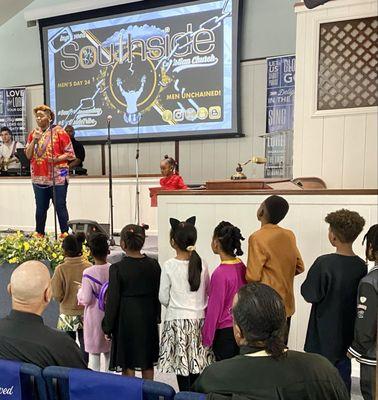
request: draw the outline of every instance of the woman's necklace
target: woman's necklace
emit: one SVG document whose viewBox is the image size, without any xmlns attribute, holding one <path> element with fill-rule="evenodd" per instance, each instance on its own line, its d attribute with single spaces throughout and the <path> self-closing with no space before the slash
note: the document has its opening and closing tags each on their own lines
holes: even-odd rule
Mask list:
<svg viewBox="0 0 378 400">
<path fill-rule="evenodd" d="M 47 128 L 42 132 L 42 136 L 41 138 L 38 142 L 37 150 L 36 153 L 38 158 L 40 158 L 44 155 L 51 140 L 51 135 L 46 135 L 46 131 L 47 132 L 49 128 Z"/>
</svg>

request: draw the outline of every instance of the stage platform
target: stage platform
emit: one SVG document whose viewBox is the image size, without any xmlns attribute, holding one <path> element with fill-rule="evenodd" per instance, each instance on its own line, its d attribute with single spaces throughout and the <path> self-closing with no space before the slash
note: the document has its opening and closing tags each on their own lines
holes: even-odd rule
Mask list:
<svg viewBox="0 0 378 400">
<path fill-rule="evenodd" d="M 100 223 L 109 223 L 110 218 L 109 203 L 109 185 L 107 177 L 98 176 L 94 177 L 80 176 L 70 177 L 67 199 L 67 203 L 70 219 L 85 219 L 94 220 Z M 0 182 L 1 203 L 0 212 L 0 229 L 17 229 L 25 231 L 33 231 L 35 227 L 35 202 L 31 179 L 27 177 L 1 177 Z M 136 222 L 135 206 L 136 202 L 136 176 L 118 176 L 113 178 L 114 231 L 119 233 L 125 225 Z M 150 206 L 149 188 L 159 186 L 160 175 L 142 175 L 139 180 L 140 202 L 140 222 L 149 225 L 149 235 L 157 235 L 157 209 Z M 53 211 L 50 206 L 45 231 L 50 232 L 54 231 Z"/>
</svg>

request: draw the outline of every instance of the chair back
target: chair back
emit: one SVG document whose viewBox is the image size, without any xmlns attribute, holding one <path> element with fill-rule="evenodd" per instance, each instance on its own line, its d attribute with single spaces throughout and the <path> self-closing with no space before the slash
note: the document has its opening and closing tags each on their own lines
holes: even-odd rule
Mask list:
<svg viewBox="0 0 378 400">
<path fill-rule="evenodd" d="M 206 399 L 206 395 L 202 393 L 190 392 L 179 392 L 175 395 L 174 400 L 204 400 Z"/>
<path fill-rule="evenodd" d="M 4 385 L 2 383 L 2 378 L 5 378 L 5 371 L 9 371 L 9 365 L 13 365 L 15 367 L 14 369 L 18 375 L 14 376 L 16 382 L 18 377 L 21 387 L 21 400 L 48 400 L 47 396 L 47 392 L 45 382 L 42 376 L 42 369 L 37 366 L 33 364 L 28 363 L 24 363 L 17 361 L 12 361 L 0 360 L 0 388 L 4 388 Z M 4 398 L 12 399 L 11 395 L 4 393 Z"/>
<path fill-rule="evenodd" d="M 48 367 L 43 370 L 43 376 L 46 382 L 48 394 L 50 400 L 70 400 L 69 382 L 70 368 L 60 367 Z M 143 400 L 174 400 L 175 390 L 170 386 L 166 384 L 158 382 L 144 380 L 142 385 L 143 395 Z M 94 377 L 98 374 L 88 370 L 89 377 L 92 373 Z M 125 399 L 131 400 L 127 394 L 125 392 Z M 129 379 L 126 377 L 118 377 L 121 379 Z"/>
</svg>

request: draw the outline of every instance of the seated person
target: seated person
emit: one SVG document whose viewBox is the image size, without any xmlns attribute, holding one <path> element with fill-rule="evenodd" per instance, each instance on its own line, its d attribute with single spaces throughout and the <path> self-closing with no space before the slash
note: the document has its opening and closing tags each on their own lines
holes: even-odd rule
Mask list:
<svg viewBox="0 0 378 400">
<path fill-rule="evenodd" d="M 42 368 L 49 366 L 60 366 L 85 369 L 86 367 L 81 351 L 74 341 L 64 332 L 60 332 L 45 326 L 41 316 L 51 300 L 51 292 L 50 275 L 46 266 L 38 261 L 27 261 L 22 264 L 12 273 L 8 291 L 12 298 L 12 309 L 9 315 L 0 321 L 0 359 L 11 360 L 32 363 Z"/>
<path fill-rule="evenodd" d="M 178 173 L 178 165 L 176 161 L 171 157 L 165 155 L 163 160 L 161 161 L 160 166 L 161 173 L 163 177 L 160 180 L 161 188 L 150 188 L 151 206 L 156 208 L 157 204 L 157 192 L 160 190 L 173 190 L 188 189 L 184 182 L 182 178 Z"/>
<path fill-rule="evenodd" d="M 85 159 L 85 151 L 84 146 L 80 142 L 75 139 L 75 131 L 73 126 L 69 125 L 65 126 L 65 130 L 68 134 L 70 137 L 74 150 L 74 151 L 76 158 L 73 160 L 69 162 L 69 168 L 71 172 L 74 168 L 79 167 L 83 168 L 83 163 Z"/>
<path fill-rule="evenodd" d="M 160 166 L 161 173 L 164 177 L 160 179 L 160 184 L 163 189 L 167 190 L 171 190 L 188 189 L 184 182 L 182 178 L 178 173 L 178 165 L 176 161 L 171 157 L 165 155 L 163 160 L 161 161 Z"/>
<path fill-rule="evenodd" d="M 25 147 L 19 142 L 13 140 L 13 136 L 11 130 L 7 127 L 1 127 L 0 133 L 2 141 L 2 145 L 0 147 L 0 170 L 6 171 L 9 169 L 15 169 L 20 167 L 19 160 L 15 156 L 17 149 Z"/>
<path fill-rule="evenodd" d="M 234 299 L 232 311 L 234 320 L 234 333 L 236 341 L 240 348 L 240 355 L 213 364 L 206 368 L 193 385 L 194 391 L 229 396 L 236 394 L 253 399 L 286 400 L 345 400 L 349 398 L 346 388 L 335 367 L 325 358 L 319 355 L 288 350 L 284 344 L 286 323 L 285 307 L 278 293 L 270 287 L 261 283 L 251 283 L 240 288 Z"/>
</svg>

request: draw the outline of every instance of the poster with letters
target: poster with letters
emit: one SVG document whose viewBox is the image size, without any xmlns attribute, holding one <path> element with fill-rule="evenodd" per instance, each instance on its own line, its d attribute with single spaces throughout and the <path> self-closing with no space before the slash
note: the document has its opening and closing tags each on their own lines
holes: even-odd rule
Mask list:
<svg viewBox="0 0 378 400">
<path fill-rule="evenodd" d="M 293 130 L 294 99 L 295 81 L 295 57 L 294 55 L 269 58 L 267 60 L 267 104 L 266 111 L 267 115 L 266 122 L 266 133 Z"/>
<path fill-rule="evenodd" d="M 265 152 L 267 160 L 265 168 L 265 178 L 292 178 L 293 129 L 294 115 L 295 70 L 295 55 L 285 56 L 273 57 L 267 59 L 267 93 L 266 116 Z"/>
<path fill-rule="evenodd" d="M 15 87 L 11 88 L 0 88 L 0 127 L 6 126 L 12 131 L 14 139 L 22 143 L 25 143 L 26 127 L 26 92 L 25 87 Z"/>
</svg>

